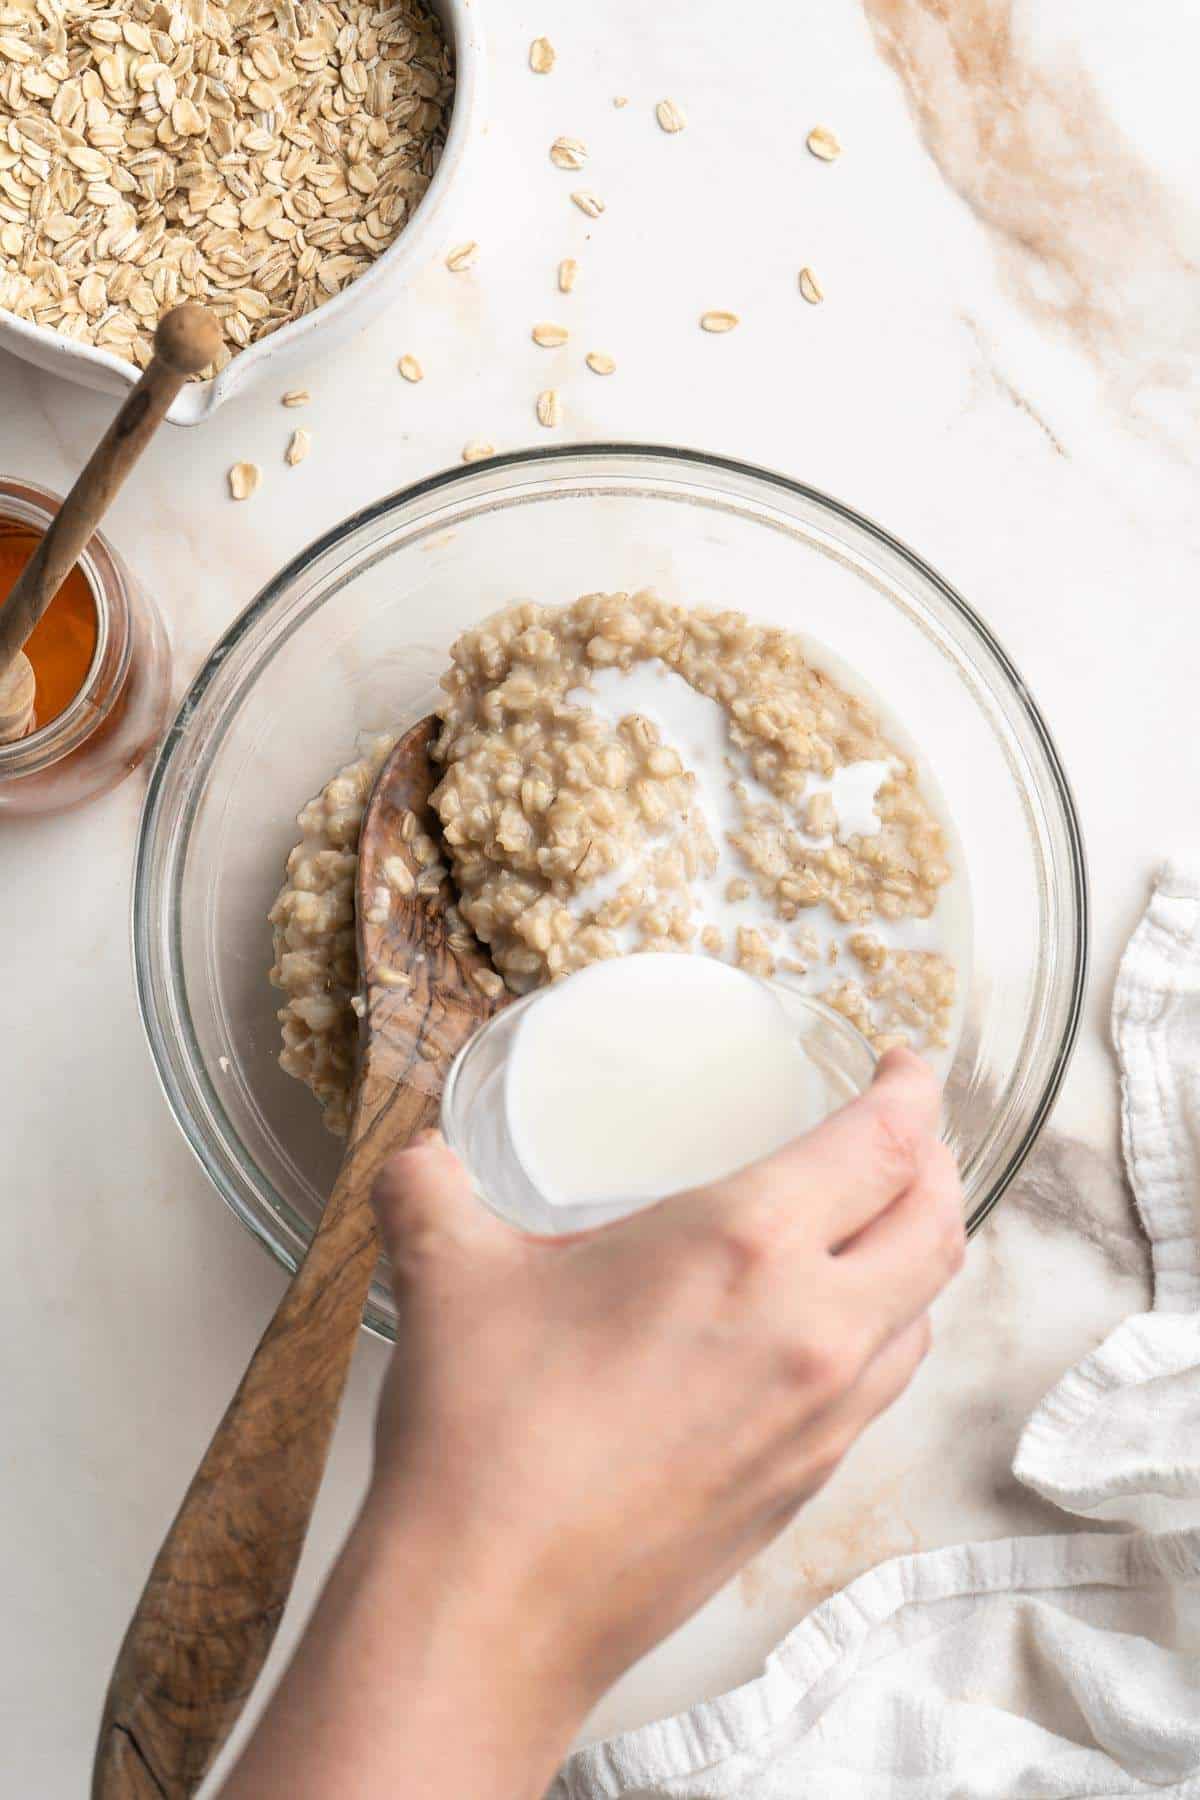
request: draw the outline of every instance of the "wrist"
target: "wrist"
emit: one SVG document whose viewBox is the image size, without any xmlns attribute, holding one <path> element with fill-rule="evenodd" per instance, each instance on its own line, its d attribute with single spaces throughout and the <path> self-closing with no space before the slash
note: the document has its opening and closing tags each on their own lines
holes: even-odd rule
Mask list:
<svg viewBox="0 0 1200 1800">
<path fill-rule="evenodd" d="M 406 1800 L 446 1800 L 447 1795 L 470 1795 L 473 1800 L 536 1800 L 549 1786 L 587 1706 L 575 1688 L 542 1654 L 540 1625 L 523 1614 L 523 1595 L 491 1575 L 480 1576 L 456 1535 L 420 1507 L 400 1504 L 375 1486 L 334 1568 L 291 1666 L 224 1793 L 231 1800 L 248 1800 L 265 1792 L 287 1792 L 292 1800 L 323 1800 L 346 1793 L 382 1800 L 402 1791 Z"/>
<path fill-rule="evenodd" d="M 354 1596 L 354 1605 L 393 1659 L 399 1643 L 412 1678 L 433 1695 L 453 1695 L 456 1714 L 479 1719 L 492 1738 L 495 1753 L 549 1757 L 548 1780 L 600 1692 L 575 1644 L 558 1595 L 532 1577 L 518 1550 L 501 1530 L 468 1531 L 442 1507 L 426 1504 L 388 1484 L 373 1482 L 339 1563 L 338 1578 Z"/>
</svg>

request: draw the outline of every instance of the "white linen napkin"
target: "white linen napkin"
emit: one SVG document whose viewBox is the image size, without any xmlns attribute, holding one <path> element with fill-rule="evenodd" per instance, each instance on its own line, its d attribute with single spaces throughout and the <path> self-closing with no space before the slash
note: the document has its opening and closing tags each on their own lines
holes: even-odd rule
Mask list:
<svg viewBox="0 0 1200 1800">
<path fill-rule="evenodd" d="M 1024 1428 L 1013 1469 L 1018 1479 L 1070 1512 L 1122 1519 L 1131 1529 L 983 1542 L 898 1558 L 866 1574 L 810 1614 L 771 1655 L 761 1677 L 715 1702 L 573 1754 L 550 1793 L 557 1800 L 1022 1800 L 1098 1800 L 1098 1796 L 1200 1795 L 1200 1242 L 1200 875 L 1169 865 L 1123 958 L 1114 1001 L 1112 1033 L 1122 1070 L 1124 1151 L 1135 1196 L 1153 1250 L 1154 1310 L 1126 1321 L 1050 1392 Z"/>
</svg>

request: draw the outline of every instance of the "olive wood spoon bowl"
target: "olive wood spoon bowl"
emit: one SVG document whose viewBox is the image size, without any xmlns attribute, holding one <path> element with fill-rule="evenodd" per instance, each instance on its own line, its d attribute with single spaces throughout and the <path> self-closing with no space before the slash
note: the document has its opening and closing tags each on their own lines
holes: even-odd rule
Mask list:
<svg viewBox="0 0 1200 1800">
<path fill-rule="evenodd" d="M 437 1119 L 442 1086 L 453 1057 L 479 1025 L 507 1001 L 486 999 L 469 977 L 492 964 L 480 948 L 451 952 L 446 943 L 447 888 L 405 896 L 384 876 L 385 859 L 399 857 L 415 880 L 421 872 L 400 830 L 407 811 L 416 813 L 422 832 L 439 836 L 429 799 L 437 778 L 429 753 L 437 722 L 426 718 L 401 738 L 381 768 L 363 818 L 356 876 L 358 957 L 365 1003 L 354 1101 L 342 1170 L 300 1267 L 257 1348 L 163 1542 L 122 1645 L 108 1689 L 93 1773 L 92 1800 L 173 1799 L 193 1793 L 228 1735 L 262 1668 L 285 1606 L 310 1520 L 379 1248 L 368 1194 L 383 1159 Z M 371 919 L 381 886 L 393 895 L 385 922 Z"/>
</svg>

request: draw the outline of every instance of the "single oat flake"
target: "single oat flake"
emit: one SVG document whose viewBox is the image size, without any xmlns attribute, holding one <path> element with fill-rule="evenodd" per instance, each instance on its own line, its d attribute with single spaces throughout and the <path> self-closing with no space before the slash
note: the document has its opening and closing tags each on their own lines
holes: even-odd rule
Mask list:
<svg viewBox="0 0 1200 1800">
<path fill-rule="evenodd" d="M 541 36 L 532 41 L 529 54 L 529 64 L 532 71 L 539 74 L 552 72 L 556 59 L 555 49 L 548 38 Z"/>
<path fill-rule="evenodd" d="M 557 389 L 548 389 L 539 394 L 536 405 L 537 418 L 541 425 L 548 428 L 558 427 L 562 423 L 563 413 L 561 397 Z"/>
<path fill-rule="evenodd" d="M 549 153 L 551 161 L 559 168 L 567 170 L 579 170 L 588 161 L 588 150 L 581 140 L 566 136 L 559 136 L 552 143 Z"/>
<path fill-rule="evenodd" d="M 533 326 L 531 335 L 533 340 L 538 346 L 546 348 L 559 348 L 567 343 L 569 334 L 566 328 L 558 324 L 550 322 L 539 322 Z"/>
<path fill-rule="evenodd" d="M 659 101 L 655 109 L 657 121 L 663 131 L 669 134 L 675 134 L 683 130 L 687 123 L 686 116 L 678 104 L 669 98 Z"/>
<path fill-rule="evenodd" d="M 289 466 L 295 467 L 307 456 L 311 447 L 311 435 L 307 429 L 299 428 L 293 432 L 285 453 L 285 460 Z"/>
<path fill-rule="evenodd" d="M 589 217 L 595 218 L 601 215 L 605 210 L 605 203 L 589 190 L 577 190 L 572 192 L 571 198 L 575 205 Z"/>
<path fill-rule="evenodd" d="M 578 262 L 572 258 L 565 258 L 559 262 L 557 273 L 557 284 L 560 292 L 565 293 L 571 292 L 576 284 L 578 273 Z"/>
<path fill-rule="evenodd" d="M 824 296 L 823 291 L 812 270 L 805 266 L 799 273 L 799 288 L 802 296 L 809 304 L 816 305 L 822 303 Z"/>
<path fill-rule="evenodd" d="M 628 105 L 628 97 L 624 95 L 618 95 L 613 97 L 612 105 L 617 109 L 622 109 Z"/>
<path fill-rule="evenodd" d="M 598 375 L 609 375 L 616 371 L 616 361 L 610 354 L 597 351 L 587 353 L 586 360 L 588 368 Z"/>
<path fill-rule="evenodd" d="M 809 133 L 806 140 L 807 147 L 812 155 L 823 161 L 832 162 L 840 156 L 842 147 L 837 137 L 831 129 L 818 124 Z"/>
<path fill-rule="evenodd" d="M 496 454 L 496 448 L 491 442 L 481 439 L 471 439 L 463 448 L 461 455 L 463 463 L 472 463 L 493 458 Z"/>
<path fill-rule="evenodd" d="M 423 367 L 417 358 L 410 354 L 404 354 L 399 360 L 398 366 L 399 372 L 405 381 L 416 384 L 424 378 Z"/>
<path fill-rule="evenodd" d="M 717 334 L 729 332 L 740 323 L 739 315 L 728 311 L 715 310 L 706 312 L 700 317 L 700 327 L 707 332 Z"/>
<path fill-rule="evenodd" d="M 470 240 L 457 246 L 449 252 L 445 260 L 447 269 L 453 272 L 464 272 L 475 264 L 479 254 L 479 246 L 476 241 Z"/>
<path fill-rule="evenodd" d="M 261 485 L 262 473 L 260 467 L 252 462 L 237 462 L 228 470 L 228 480 L 231 496 L 236 501 L 244 501 L 251 497 Z"/>
<path fill-rule="evenodd" d="M 302 406 L 308 403 L 311 397 L 309 390 L 305 389 L 293 389 L 284 393 L 281 402 L 285 407 L 294 408 Z"/>
</svg>

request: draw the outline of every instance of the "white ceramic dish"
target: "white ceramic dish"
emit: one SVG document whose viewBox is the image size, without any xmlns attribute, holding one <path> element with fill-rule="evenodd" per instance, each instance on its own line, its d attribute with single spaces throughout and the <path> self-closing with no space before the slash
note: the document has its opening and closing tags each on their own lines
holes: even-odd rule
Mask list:
<svg viewBox="0 0 1200 1800">
<path fill-rule="evenodd" d="M 308 363 L 368 324 L 426 257 L 442 226 L 449 196 L 460 179 L 464 157 L 480 134 L 484 97 L 485 54 L 479 0 L 429 0 L 448 34 L 455 60 L 456 87 L 445 148 L 438 170 L 413 216 L 395 241 L 364 274 L 320 307 L 239 353 L 214 380 L 186 384 L 166 416 L 173 425 L 194 425 L 208 418 L 224 401 L 262 380 L 269 371 L 275 379 Z M 0 348 L 67 380 L 96 391 L 122 397 L 138 378 L 138 370 L 112 352 L 76 342 L 48 328 L 30 323 L 0 308 Z"/>
</svg>

